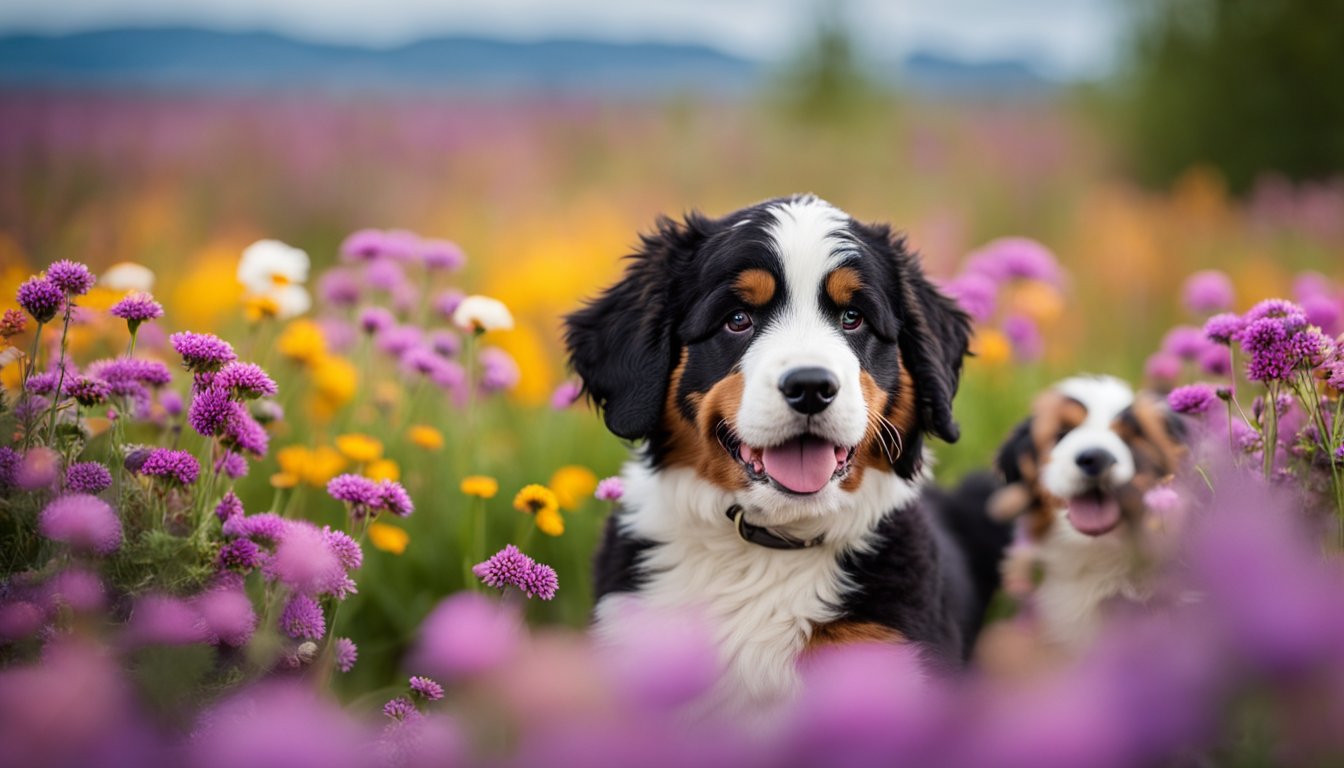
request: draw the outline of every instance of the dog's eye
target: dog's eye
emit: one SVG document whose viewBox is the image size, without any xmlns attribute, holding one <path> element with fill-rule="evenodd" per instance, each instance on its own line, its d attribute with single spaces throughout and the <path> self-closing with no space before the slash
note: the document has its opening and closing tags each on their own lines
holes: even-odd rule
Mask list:
<svg viewBox="0 0 1344 768">
<path fill-rule="evenodd" d="M 750 314 L 742 310 L 738 310 L 729 316 L 725 322 L 725 328 L 729 331 L 735 333 L 744 333 L 752 328 L 753 323 Z"/>
<path fill-rule="evenodd" d="M 850 307 L 841 313 L 840 320 L 842 328 L 847 331 L 852 331 L 857 329 L 862 325 L 863 317 L 859 311 Z"/>
</svg>

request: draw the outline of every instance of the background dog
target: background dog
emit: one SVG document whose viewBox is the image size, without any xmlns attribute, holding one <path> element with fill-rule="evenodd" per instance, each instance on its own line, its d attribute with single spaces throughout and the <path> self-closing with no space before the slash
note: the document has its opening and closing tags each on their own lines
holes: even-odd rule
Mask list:
<svg viewBox="0 0 1344 768">
<path fill-rule="evenodd" d="M 1154 553 L 1152 527 L 1147 519 L 1144 496 L 1179 470 L 1186 454 L 1184 425 L 1159 396 L 1135 392 L 1126 383 L 1110 376 L 1068 378 L 1041 395 L 1033 405 L 1032 414 L 1015 429 L 999 452 L 996 464 L 1007 485 L 992 497 L 991 512 L 998 519 L 1018 519 L 1018 538 L 1004 564 L 1005 581 L 1020 594 L 1040 571 L 1031 599 L 1045 640 L 1075 647 L 1093 636 L 1103 603 L 1116 596 L 1142 600 L 1147 588 L 1143 574 Z"/>
<path fill-rule="evenodd" d="M 922 498 L 927 473 L 925 434 L 954 442 L 960 434 L 950 412 L 970 334 L 967 315 L 928 281 L 901 239 L 884 226 L 861 224 L 820 198 L 801 196 L 768 201 L 715 220 L 691 213 L 683 222 L 661 219 L 617 284 L 567 319 L 567 341 L 573 366 L 614 434 L 644 443 L 624 469 L 625 495 L 596 556 L 597 634 L 647 608 L 695 611 L 712 631 L 726 673 L 714 697 L 720 705 L 756 706 L 780 699 L 793 688 L 798 655 L 821 643 L 870 640 L 919 643 L 933 660 L 954 664 L 965 656 L 979 626 L 1005 537 L 983 516 L 984 495 L 968 519 L 946 526 L 938 509 L 947 497 Z"/>
</svg>

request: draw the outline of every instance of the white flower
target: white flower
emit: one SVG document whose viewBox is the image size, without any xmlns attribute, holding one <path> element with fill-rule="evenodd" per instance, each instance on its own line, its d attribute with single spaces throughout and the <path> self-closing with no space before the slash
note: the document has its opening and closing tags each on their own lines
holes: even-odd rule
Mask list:
<svg viewBox="0 0 1344 768">
<path fill-rule="evenodd" d="M 298 285 L 306 282 L 310 266 L 309 256 L 302 250 L 275 240 L 266 239 L 255 242 L 244 250 L 238 266 L 237 278 L 250 293 L 267 296 L 283 286 Z"/>
<path fill-rule="evenodd" d="M 459 328 L 471 332 L 481 332 L 495 330 L 508 330 L 514 328 L 514 320 L 507 306 L 495 299 L 479 295 L 465 297 L 453 313 L 453 321 Z"/>
<path fill-rule="evenodd" d="M 23 352 L 16 347 L 11 346 L 7 346 L 0 350 L 0 370 L 13 363 L 20 361 L 24 356 Z"/>
<path fill-rule="evenodd" d="M 277 318 L 282 320 L 292 318 L 304 314 L 311 308 L 312 302 L 309 292 L 303 287 L 299 285 L 284 285 L 270 292 L 266 297 L 275 302 Z"/>
<path fill-rule="evenodd" d="M 155 281 L 155 275 L 152 270 L 142 265 L 130 262 L 120 262 L 108 268 L 99 278 L 99 283 L 107 289 L 118 292 L 128 292 L 132 291 L 151 292 Z"/>
</svg>

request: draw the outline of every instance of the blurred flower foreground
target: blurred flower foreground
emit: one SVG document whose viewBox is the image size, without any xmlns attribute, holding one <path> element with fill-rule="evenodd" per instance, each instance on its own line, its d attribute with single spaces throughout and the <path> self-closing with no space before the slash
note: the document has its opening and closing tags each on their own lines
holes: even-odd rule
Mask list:
<svg viewBox="0 0 1344 768">
<path fill-rule="evenodd" d="M 1150 380 L 1191 423 L 1197 467 L 1149 503 L 1171 541 L 1143 600 L 1113 605 L 1097 643 L 1076 657 L 1040 652 L 1022 615 L 995 623 L 971 673 L 943 676 L 922 666 L 915 647 L 847 646 L 806 656 L 797 698 L 779 710 L 737 718 L 696 718 L 693 702 L 718 675 L 710 631 L 690 616 L 649 614 L 615 647 L 596 647 L 579 632 L 526 623 L 567 590 L 587 590 L 560 578 L 588 546 L 573 530 L 595 531 L 592 512 L 621 499 L 621 482 L 577 464 L 561 466 L 547 480 L 505 488 L 494 474 L 525 430 L 562 444 L 497 396 L 519 385 L 520 365 L 490 338 L 514 324 L 510 307 L 452 284 L 466 257 L 454 244 L 399 231 L 363 230 L 345 239 L 338 264 L 311 281 L 307 253 L 264 239 L 245 250 L 236 269 L 247 323 L 229 339 L 189 330 L 167 334 L 151 270 L 123 263 L 96 277 L 85 265 L 63 260 L 22 281 L 0 323 L 3 393 L 0 450 L 0 766 L 73 765 L 313 766 L 434 765 L 783 765 L 1118 766 L 1184 764 L 1339 765 L 1344 745 L 1344 572 L 1337 535 L 1344 510 L 1344 352 L 1339 338 L 1344 294 L 1321 279 L 1305 279 L 1296 302 L 1266 301 L 1237 316 L 1226 276 L 1198 274 L 1186 288 L 1186 305 L 1205 324 L 1176 329 L 1147 366 Z M 977 250 L 945 286 L 975 317 L 980 358 L 1029 362 L 1042 356 L 1040 325 L 1058 316 L 1066 277 L 1051 253 L 1033 241 L 1009 237 Z M 387 564 L 403 558 L 441 589 L 432 601 L 408 609 Z M 556 413 L 572 406 L 578 387 L 562 383 L 551 401 Z M 391 671 L 356 678 L 376 658 Z"/>
</svg>

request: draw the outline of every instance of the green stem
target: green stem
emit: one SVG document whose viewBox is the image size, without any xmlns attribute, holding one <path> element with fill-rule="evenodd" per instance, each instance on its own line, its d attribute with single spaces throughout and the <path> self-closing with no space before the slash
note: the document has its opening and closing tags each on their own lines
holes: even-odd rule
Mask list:
<svg viewBox="0 0 1344 768">
<path fill-rule="evenodd" d="M 71 300 L 67 297 L 63 328 L 61 339 L 61 349 L 58 367 L 59 371 L 57 384 L 53 396 L 52 406 L 48 416 L 49 421 L 47 443 L 53 442 L 56 423 L 57 406 L 61 397 L 65 372 L 64 364 L 66 356 L 68 341 L 68 331 L 74 306 Z"/>
<path fill-rule="evenodd" d="M 1278 423 L 1277 404 L 1277 387 L 1272 385 L 1268 388 L 1265 403 L 1265 416 L 1266 422 L 1264 431 L 1262 435 L 1263 471 L 1264 476 L 1267 481 L 1271 479 L 1275 455 L 1277 451 L 1277 427 Z"/>
</svg>

